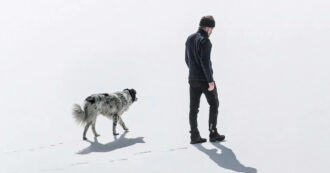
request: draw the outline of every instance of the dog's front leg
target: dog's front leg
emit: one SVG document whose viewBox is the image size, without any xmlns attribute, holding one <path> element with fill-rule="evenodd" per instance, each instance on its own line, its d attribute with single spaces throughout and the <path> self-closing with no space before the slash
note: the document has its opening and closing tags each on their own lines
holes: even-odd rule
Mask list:
<svg viewBox="0 0 330 173">
<path fill-rule="evenodd" d="M 119 123 L 125 131 L 128 131 L 129 130 L 126 126 L 124 122 L 120 116 L 119 118 Z"/>
<path fill-rule="evenodd" d="M 90 125 L 92 124 L 92 122 L 88 122 L 85 127 L 84 129 L 83 136 L 83 140 L 87 140 L 86 134 Z"/>
<path fill-rule="evenodd" d="M 120 134 L 116 132 L 116 128 L 119 117 L 118 114 L 115 114 L 113 117 L 113 135 L 118 135 Z"/>
</svg>

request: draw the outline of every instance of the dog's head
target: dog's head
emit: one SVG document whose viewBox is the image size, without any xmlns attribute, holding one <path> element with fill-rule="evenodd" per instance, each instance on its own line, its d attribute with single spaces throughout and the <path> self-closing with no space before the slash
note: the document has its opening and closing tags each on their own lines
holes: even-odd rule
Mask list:
<svg viewBox="0 0 330 173">
<path fill-rule="evenodd" d="M 128 91 L 132 99 L 132 102 L 134 102 L 138 100 L 138 98 L 136 96 L 136 90 L 134 89 L 124 89 L 124 91 Z"/>
</svg>

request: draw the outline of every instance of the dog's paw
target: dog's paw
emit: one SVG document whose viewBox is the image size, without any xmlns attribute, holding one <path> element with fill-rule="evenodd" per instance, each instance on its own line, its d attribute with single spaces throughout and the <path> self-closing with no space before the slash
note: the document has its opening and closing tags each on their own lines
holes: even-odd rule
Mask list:
<svg viewBox="0 0 330 173">
<path fill-rule="evenodd" d="M 83 137 L 83 140 L 87 140 L 87 137 Z"/>
</svg>

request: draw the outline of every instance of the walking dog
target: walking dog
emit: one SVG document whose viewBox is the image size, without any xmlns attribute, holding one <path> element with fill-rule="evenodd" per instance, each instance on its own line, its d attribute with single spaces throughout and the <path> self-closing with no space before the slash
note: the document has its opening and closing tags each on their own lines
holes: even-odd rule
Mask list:
<svg viewBox="0 0 330 173">
<path fill-rule="evenodd" d="M 119 135 L 116 131 L 116 127 L 118 122 L 126 132 L 128 129 L 124 122 L 122 118 L 122 114 L 137 100 L 136 94 L 136 90 L 132 89 L 125 89 L 120 92 L 110 93 L 94 94 L 86 98 L 83 105 L 83 110 L 80 105 L 76 104 L 73 105 L 73 110 L 72 114 L 77 123 L 85 126 L 83 133 L 83 140 L 87 140 L 86 134 L 91 124 L 92 126 L 92 130 L 95 137 L 99 136 L 95 129 L 96 117 L 101 114 L 113 120 L 113 135 Z"/>
</svg>

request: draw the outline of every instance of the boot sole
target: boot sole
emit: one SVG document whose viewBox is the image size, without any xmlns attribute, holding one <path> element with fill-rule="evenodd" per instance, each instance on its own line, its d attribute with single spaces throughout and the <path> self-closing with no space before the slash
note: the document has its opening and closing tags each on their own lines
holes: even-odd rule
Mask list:
<svg viewBox="0 0 330 173">
<path fill-rule="evenodd" d="M 210 139 L 210 142 L 218 142 L 216 141 L 220 142 L 224 140 L 225 138 L 224 136 L 224 138 Z"/>
<path fill-rule="evenodd" d="M 190 144 L 197 144 L 207 142 L 207 140 L 201 140 L 203 141 L 190 142 Z"/>
</svg>

